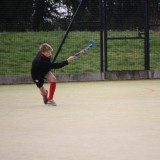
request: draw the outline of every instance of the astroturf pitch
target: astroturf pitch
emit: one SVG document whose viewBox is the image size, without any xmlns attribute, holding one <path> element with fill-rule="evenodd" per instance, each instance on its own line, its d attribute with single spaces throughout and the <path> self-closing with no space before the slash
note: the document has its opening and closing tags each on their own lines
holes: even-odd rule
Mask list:
<svg viewBox="0 0 160 160">
<path fill-rule="evenodd" d="M 57 83 L 57 87 L 55 95 L 55 100 L 58 106 L 45 106 L 42 101 L 39 91 L 34 84 L 22 85 L 0 85 L 0 156 L 2 160 L 159 160 L 160 158 L 160 80 L 136 80 L 134 81 L 113 81 L 91 82 Z M 49 84 L 45 84 L 45 88 L 49 89 Z"/>
</svg>

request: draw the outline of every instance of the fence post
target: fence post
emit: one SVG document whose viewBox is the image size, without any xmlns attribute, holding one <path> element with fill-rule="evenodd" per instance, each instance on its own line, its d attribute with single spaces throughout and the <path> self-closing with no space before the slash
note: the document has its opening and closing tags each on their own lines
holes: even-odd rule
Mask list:
<svg viewBox="0 0 160 160">
<path fill-rule="evenodd" d="M 144 49 L 145 63 L 145 67 L 144 65 L 145 69 L 146 70 L 150 70 L 150 51 L 149 36 L 149 0 L 145 0 L 145 16 L 144 14 L 145 20 L 145 25 L 144 30 L 145 34 L 144 47 L 145 47 Z"/>
<path fill-rule="evenodd" d="M 81 6 L 83 2 L 83 0 L 81 0 L 81 1 L 74 15 L 73 16 L 73 17 L 67 29 L 67 31 L 66 31 L 61 43 L 52 61 L 52 63 L 54 63 L 57 57 L 58 56 L 61 49 L 65 41 L 72 26 L 77 14 L 80 9 Z"/>
<path fill-rule="evenodd" d="M 104 28 L 103 26 L 104 32 L 104 49 L 105 63 L 105 72 L 109 71 L 108 70 L 108 52 L 107 45 L 108 47 L 107 42 L 108 41 L 107 34 L 107 27 L 108 29 L 107 24 L 107 10 L 106 5 L 107 7 L 106 0 L 103 0 L 104 14 L 103 12 L 104 18 L 103 16 L 104 22 L 104 26 L 103 24 Z"/>
<path fill-rule="evenodd" d="M 103 61 L 104 57 L 103 52 L 103 43 L 104 45 L 103 36 L 103 6 L 104 8 L 103 3 L 102 1 L 104 0 L 99 0 L 100 8 L 100 58 L 101 70 L 101 74 L 104 70 L 104 65 Z"/>
</svg>

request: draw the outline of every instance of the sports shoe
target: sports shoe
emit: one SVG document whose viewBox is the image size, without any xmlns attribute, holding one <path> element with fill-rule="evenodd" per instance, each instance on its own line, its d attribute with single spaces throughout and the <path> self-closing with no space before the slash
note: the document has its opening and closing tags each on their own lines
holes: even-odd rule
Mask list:
<svg viewBox="0 0 160 160">
<path fill-rule="evenodd" d="M 57 105 L 54 100 L 48 100 L 47 103 L 47 105 L 56 106 L 57 106 Z"/>
<path fill-rule="evenodd" d="M 47 104 L 48 100 L 47 95 L 48 97 L 48 91 L 46 89 L 46 96 L 43 96 L 44 105 L 45 104 Z"/>
</svg>

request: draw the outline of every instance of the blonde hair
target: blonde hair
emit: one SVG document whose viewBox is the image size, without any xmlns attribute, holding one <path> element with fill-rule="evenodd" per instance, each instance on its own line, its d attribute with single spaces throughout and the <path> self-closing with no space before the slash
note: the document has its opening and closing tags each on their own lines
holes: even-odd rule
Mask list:
<svg viewBox="0 0 160 160">
<path fill-rule="evenodd" d="M 40 51 L 42 52 L 49 51 L 53 51 L 53 49 L 49 44 L 45 43 L 44 43 L 40 45 Z"/>
</svg>

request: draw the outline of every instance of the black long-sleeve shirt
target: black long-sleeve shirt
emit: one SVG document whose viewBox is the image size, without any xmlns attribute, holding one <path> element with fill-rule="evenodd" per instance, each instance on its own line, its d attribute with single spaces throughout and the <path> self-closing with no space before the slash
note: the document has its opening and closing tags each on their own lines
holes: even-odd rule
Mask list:
<svg viewBox="0 0 160 160">
<path fill-rule="evenodd" d="M 41 79 L 44 78 L 47 73 L 52 69 L 56 69 L 61 68 L 67 65 L 68 65 L 68 61 L 66 60 L 59 63 L 54 63 L 50 61 L 50 58 L 46 57 L 39 52 L 34 59 L 32 63 L 31 71 L 31 75 L 33 80 L 37 79 Z"/>
</svg>

